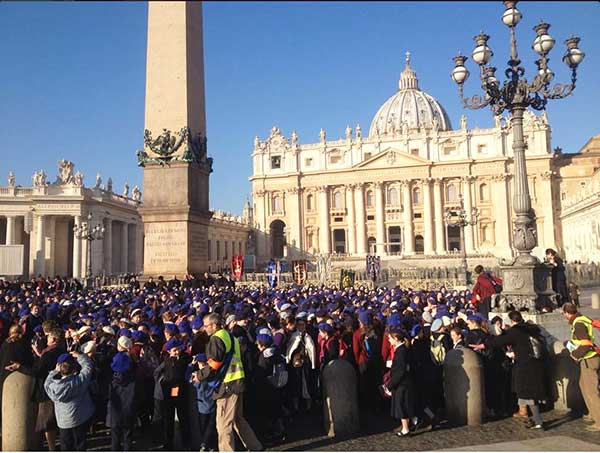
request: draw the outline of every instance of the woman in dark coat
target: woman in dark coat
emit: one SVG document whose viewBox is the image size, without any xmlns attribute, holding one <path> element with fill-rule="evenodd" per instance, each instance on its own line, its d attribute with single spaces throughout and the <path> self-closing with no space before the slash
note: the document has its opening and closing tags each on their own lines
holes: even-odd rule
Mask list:
<svg viewBox="0 0 600 453">
<path fill-rule="evenodd" d="M 543 429 L 543 423 L 538 403 L 546 400 L 547 394 L 545 382 L 545 362 L 543 358 L 536 358 L 530 337 L 539 340 L 544 351 L 545 346 L 541 331 L 537 325 L 524 322 L 520 312 L 512 310 L 509 314 L 512 327 L 500 336 L 489 337 L 485 345 L 473 345 L 472 348 L 476 350 L 487 348 L 501 348 L 510 345 L 514 354 L 513 380 L 519 405 L 528 405 L 532 415 L 532 429 Z"/>
<path fill-rule="evenodd" d="M 409 435 L 409 431 L 410 419 L 415 416 L 415 403 L 414 398 L 415 388 L 414 381 L 410 364 L 408 344 L 409 344 L 408 336 L 402 331 L 394 329 L 388 334 L 389 341 L 394 351 L 389 382 L 387 384 L 387 389 L 392 392 L 391 401 L 391 416 L 395 419 L 401 421 L 401 425 L 393 431 L 399 436 L 405 436 Z"/>
<path fill-rule="evenodd" d="M 565 271 L 565 267 L 563 261 L 554 249 L 548 249 L 545 251 L 548 262 L 552 267 L 552 288 L 555 293 L 559 295 L 558 302 L 559 307 L 565 303 L 569 302 L 569 289 L 568 289 Z"/>
</svg>

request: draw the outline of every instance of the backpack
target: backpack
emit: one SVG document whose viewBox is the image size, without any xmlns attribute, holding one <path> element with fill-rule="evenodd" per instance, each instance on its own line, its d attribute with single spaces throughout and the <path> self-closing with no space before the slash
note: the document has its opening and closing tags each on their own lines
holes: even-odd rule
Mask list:
<svg viewBox="0 0 600 453">
<path fill-rule="evenodd" d="M 287 383 L 288 379 L 288 372 L 286 367 L 285 362 L 280 362 L 273 365 L 273 371 L 272 375 L 267 377 L 267 379 L 271 385 L 275 388 L 279 389 L 284 387 Z"/>
<path fill-rule="evenodd" d="M 432 360 L 434 364 L 439 365 L 443 365 L 445 358 L 446 354 L 446 350 L 444 347 L 442 339 L 444 335 L 441 335 L 436 338 L 432 336 L 430 342 L 430 355 Z"/>
<path fill-rule="evenodd" d="M 502 284 L 498 283 L 494 277 L 489 273 L 485 273 L 486 277 L 488 280 L 492 285 L 496 294 L 498 294 L 502 292 L 503 288 Z"/>
</svg>

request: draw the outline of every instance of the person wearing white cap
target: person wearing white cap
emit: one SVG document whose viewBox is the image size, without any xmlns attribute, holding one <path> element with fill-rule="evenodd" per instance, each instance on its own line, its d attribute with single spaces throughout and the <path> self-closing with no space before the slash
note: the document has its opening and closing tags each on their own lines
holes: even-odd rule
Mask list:
<svg viewBox="0 0 600 453">
<path fill-rule="evenodd" d="M 120 352 L 129 352 L 129 350 L 133 347 L 133 343 L 131 339 L 125 336 L 121 336 L 118 340 L 117 345 L 117 350 Z"/>
</svg>

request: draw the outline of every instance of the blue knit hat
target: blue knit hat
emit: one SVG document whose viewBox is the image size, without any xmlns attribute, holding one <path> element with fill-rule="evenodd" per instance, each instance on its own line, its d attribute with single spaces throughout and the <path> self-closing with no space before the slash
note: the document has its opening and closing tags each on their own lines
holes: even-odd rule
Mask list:
<svg viewBox="0 0 600 453">
<path fill-rule="evenodd" d="M 177 348 L 182 349 L 183 347 L 183 343 L 175 338 L 168 341 L 165 346 L 165 348 L 168 352 L 170 349 Z"/>
<path fill-rule="evenodd" d="M 64 354 L 59 355 L 57 359 L 57 364 L 61 364 L 64 363 L 68 361 L 73 361 L 74 359 L 74 357 L 69 353 L 62 353 Z"/>
<path fill-rule="evenodd" d="M 265 333 L 266 334 L 258 334 L 256 338 L 256 341 L 267 346 L 269 346 L 272 344 L 273 340 L 271 336 Z"/>
<path fill-rule="evenodd" d="M 128 353 L 124 352 L 118 352 L 113 358 L 111 365 L 112 370 L 117 373 L 125 373 L 131 369 L 132 363 L 131 359 Z"/>
<path fill-rule="evenodd" d="M 200 353 L 196 355 L 195 358 L 197 362 L 207 362 L 207 357 L 205 353 Z"/>
<path fill-rule="evenodd" d="M 318 324 L 318 329 L 327 333 L 332 333 L 334 329 L 333 326 L 327 323 L 322 323 Z"/>
</svg>

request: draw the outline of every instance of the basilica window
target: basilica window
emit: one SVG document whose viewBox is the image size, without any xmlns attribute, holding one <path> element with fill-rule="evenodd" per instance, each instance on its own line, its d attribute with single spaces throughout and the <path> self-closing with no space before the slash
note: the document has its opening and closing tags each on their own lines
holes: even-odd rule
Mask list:
<svg viewBox="0 0 600 453">
<path fill-rule="evenodd" d="M 487 154 L 487 146 L 484 144 L 479 144 L 477 147 L 477 152 L 480 154 Z"/>
<path fill-rule="evenodd" d="M 390 188 L 388 189 L 387 198 L 387 204 L 391 206 L 398 206 L 399 204 L 399 199 L 398 192 L 396 188 Z"/>
<path fill-rule="evenodd" d="M 216 258 L 218 262 L 221 258 L 220 241 L 217 240 L 216 243 Z"/>
<path fill-rule="evenodd" d="M 458 201 L 457 196 L 457 190 L 455 185 L 454 184 L 450 184 L 447 188 L 448 201 L 452 203 Z"/>
<path fill-rule="evenodd" d="M 313 232 L 308 232 L 307 235 L 307 248 L 311 249 L 314 245 L 314 239 Z"/>
<path fill-rule="evenodd" d="M 273 197 L 272 204 L 272 208 L 274 213 L 279 213 L 283 212 L 283 208 L 282 197 L 278 195 L 277 195 Z"/>
<path fill-rule="evenodd" d="M 480 201 L 484 202 L 489 201 L 489 188 L 487 184 L 483 183 L 482 185 L 481 183 L 479 190 L 480 194 Z"/>
<path fill-rule="evenodd" d="M 456 146 L 447 146 L 443 148 L 443 154 L 446 155 L 455 155 L 456 153 Z"/>
<path fill-rule="evenodd" d="M 411 155 L 415 156 L 419 156 L 419 150 L 418 148 L 414 148 L 412 149 L 411 150 Z"/>
<path fill-rule="evenodd" d="M 306 207 L 307 211 L 313 211 L 314 209 L 314 201 L 313 196 L 314 195 L 311 194 L 307 195 L 306 203 Z"/>
<path fill-rule="evenodd" d="M 481 234 L 482 242 L 490 242 L 491 240 L 490 234 L 490 230 L 488 225 L 483 225 L 481 228 Z"/>
<path fill-rule="evenodd" d="M 366 152 L 364 154 L 364 160 L 367 160 L 371 158 L 371 154 L 372 153 Z"/>
<path fill-rule="evenodd" d="M 313 161 L 313 159 L 311 158 L 305 158 L 305 166 L 308 167 L 312 167 Z"/>
<path fill-rule="evenodd" d="M 343 197 L 341 191 L 336 191 L 333 196 L 333 208 L 336 209 L 342 209 L 343 207 Z"/>
<path fill-rule="evenodd" d="M 280 169 L 281 167 L 281 156 L 272 156 L 271 159 L 271 169 Z"/>
<path fill-rule="evenodd" d="M 374 196 L 372 191 L 370 190 L 369 189 L 366 193 L 366 200 L 365 202 L 367 207 L 373 207 L 374 203 Z"/>
<path fill-rule="evenodd" d="M 416 187 L 415 187 L 412 192 L 412 198 L 413 204 L 418 205 L 422 204 L 421 203 L 421 192 L 420 188 Z"/>
<path fill-rule="evenodd" d="M 207 247 L 208 257 L 208 261 L 212 261 L 212 253 L 211 240 L 208 240 Z"/>
<path fill-rule="evenodd" d="M 340 151 L 330 152 L 330 156 L 329 160 L 331 164 L 337 164 L 337 163 L 341 162 L 342 158 Z"/>
</svg>

